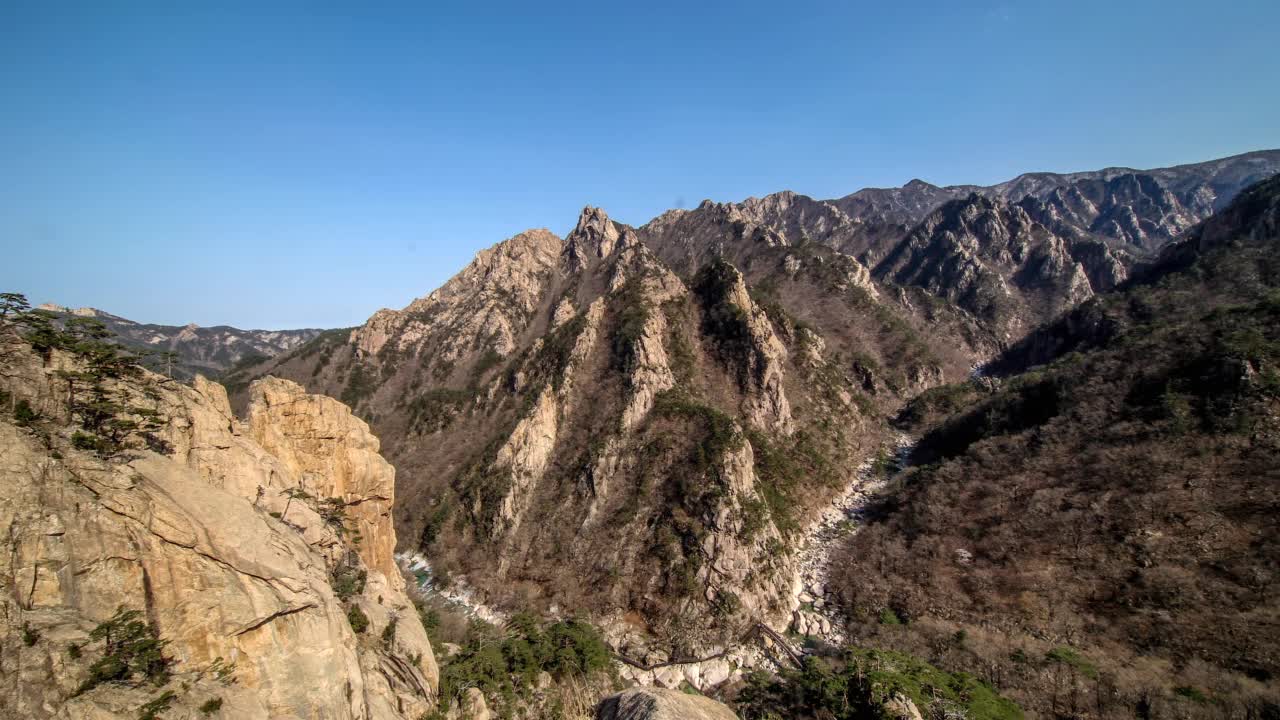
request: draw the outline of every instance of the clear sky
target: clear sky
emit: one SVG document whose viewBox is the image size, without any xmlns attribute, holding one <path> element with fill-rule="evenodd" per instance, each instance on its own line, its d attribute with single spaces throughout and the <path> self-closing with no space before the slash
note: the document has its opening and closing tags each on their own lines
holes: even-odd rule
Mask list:
<svg viewBox="0 0 1280 720">
<path fill-rule="evenodd" d="M 584 204 L 603 206 L 614 218 L 638 225 L 666 209 L 790 189 L 817 197 L 838 197 L 862 187 L 899 185 L 917 177 L 939 184 L 996 182 L 1026 171 L 1161 166 L 1280 146 L 1280 2 L 1216 2 L 803 2 L 418 2 L 402 3 L 65 2 L 0 0 L 0 289 L 26 292 L 33 301 L 96 306 L 140 321 L 269 327 L 354 325 L 381 306 L 400 307 L 438 286 L 481 249 L 531 226 L 566 233 Z"/>
</svg>

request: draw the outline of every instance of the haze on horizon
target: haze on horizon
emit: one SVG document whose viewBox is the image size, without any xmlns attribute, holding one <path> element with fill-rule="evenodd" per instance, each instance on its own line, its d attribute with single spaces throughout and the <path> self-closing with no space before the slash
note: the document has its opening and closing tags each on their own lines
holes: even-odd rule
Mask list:
<svg viewBox="0 0 1280 720">
<path fill-rule="evenodd" d="M 0 184 L 1 289 L 24 292 L 34 301 L 93 306 L 143 322 L 268 328 L 349 326 L 383 306 L 398 308 L 441 284 L 480 250 L 531 226 L 566 233 L 583 205 L 601 206 L 620 221 L 639 225 L 670 207 L 693 207 L 704 198 L 731 201 L 788 189 L 823 199 L 918 178 L 937 184 L 993 184 L 1024 172 L 1167 166 L 1280 146 L 1280 63 L 1271 46 L 1280 6 L 1253 0 L 1209 8 L 1188 2 L 1042 4 L 925 2 L 908 11 L 858 3 L 766 3 L 753 1 L 691 8 L 673 2 L 609 8 L 583 4 L 423 7 L 407 4 L 357 11 L 336 6 L 291 13 L 236 2 L 205 10 L 159 3 L 9 3 L 0 9 Z"/>
</svg>

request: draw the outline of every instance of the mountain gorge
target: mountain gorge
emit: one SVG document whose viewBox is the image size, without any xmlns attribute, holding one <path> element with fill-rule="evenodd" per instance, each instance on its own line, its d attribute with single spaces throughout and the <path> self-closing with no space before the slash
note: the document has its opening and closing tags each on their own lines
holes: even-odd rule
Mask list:
<svg viewBox="0 0 1280 720">
<path fill-rule="evenodd" d="M 671 211 L 635 229 L 588 207 L 565 239 L 540 229 L 490 247 L 445 286 L 400 311 L 382 310 L 346 337 L 334 334 L 227 379 L 233 389 L 254 375 L 278 374 L 344 400 L 370 421 L 400 472 L 399 531 L 432 559 L 434 571 L 463 579 L 488 603 L 501 607 L 588 613 L 602 623 L 617 646 L 648 657 L 692 656 L 724 649 L 757 622 L 785 629 L 802 603 L 794 552 L 805 528 L 855 479 L 858 464 L 890 447 L 889 420 L 919 392 L 967 379 L 973 366 L 996 358 L 1038 325 L 1146 270 L 1171 239 L 1228 202 L 1246 183 L 1280 169 L 1280 153 L 1270 151 L 1166 170 L 1027 175 L 997 186 L 940 188 L 916 181 L 893 191 L 868 190 L 830 202 L 785 192 L 736 204 L 705 202 L 693 210 Z"/>
<path fill-rule="evenodd" d="M 1034 332 L 988 367 L 994 378 L 934 388 L 913 400 L 899 422 L 922 435 L 909 470 L 897 478 L 881 504 L 833 562 L 837 591 L 857 643 L 950 659 L 944 664 L 978 667 L 1000 687 L 1047 716 L 1253 717 L 1276 708 L 1276 604 L 1270 586 L 1280 552 L 1275 543 L 1280 394 L 1278 330 L 1280 179 L 1255 186 L 1169 247 L 1142 275 L 1116 292 L 1100 295 Z"/>
<path fill-rule="evenodd" d="M 140 368 L 123 371 L 75 314 L 30 314 L 3 325 L 4 481 L 15 499 L 0 524 L 11 529 L 3 680 L 18 709 L 35 717 L 110 717 L 161 699 L 193 717 L 202 702 L 225 701 L 227 717 L 431 718 L 584 716 L 604 692 L 632 683 L 666 689 L 634 690 L 601 703 L 599 717 L 721 717 L 733 711 L 675 690 L 714 694 L 746 718 L 1271 717 L 1278 707 L 1274 592 L 1277 442 L 1280 150 L 1167 169 L 1027 174 L 995 186 L 936 186 L 920 181 L 821 201 L 790 192 L 667 212 L 636 228 L 587 206 L 567 235 L 531 229 L 486 249 L 437 290 L 352 329 L 264 334 L 223 328 L 197 341 L 108 316 L 124 347 L 165 346 L 184 352 L 184 384 Z M 181 693 L 125 662 L 129 685 L 93 681 L 115 649 L 98 628 L 115 620 L 162 644 L 164 678 L 181 677 Z M 419 595 L 465 599 L 457 618 L 431 615 Z M 221 386 L 195 373 L 220 371 Z"/>
</svg>

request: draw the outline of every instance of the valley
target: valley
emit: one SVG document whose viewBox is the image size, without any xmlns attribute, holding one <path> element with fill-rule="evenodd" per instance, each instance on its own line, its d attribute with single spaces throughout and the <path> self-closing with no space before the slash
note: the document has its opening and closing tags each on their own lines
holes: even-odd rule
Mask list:
<svg viewBox="0 0 1280 720">
<path fill-rule="evenodd" d="M 1279 425 L 1277 320 L 1280 150 L 1169 168 L 1024 175 L 999 185 L 938 187 L 919 181 L 823 201 L 788 192 L 667 212 L 635 228 L 587 206 L 565 238 L 534 228 L 489 247 L 439 289 L 350 329 L 265 333 L 222 328 L 204 341 L 96 312 L 14 306 L 3 314 L 4 481 L 22 503 L 3 519 L 12 541 L 4 662 L 16 708 L 32 717 L 61 717 L 43 707 L 120 708 L 165 696 L 108 682 L 77 691 L 90 669 L 71 662 L 66 646 L 87 647 L 121 601 L 145 613 L 185 686 L 167 702 L 188 712 L 215 694 L 243 717 L 299 716 L 308 702 L 281 667 L 296 663 L 326 677 L 326 718 L 587 717 L 604 697 L 632 686 L 656 688 L 602 705 L 681 703 L 679 693 L 712 697 L 698 711 L 756 718 L 1269 717 L 1280 705 L 1273 592 Z M 153 578 L 182 576 L 191 587 L 221 587 L 213 573 L 232 573 L 243 596 L 204 622 L 198 598 L 154 592 Z M 143 344 L 185 351 L 177 373 L 141 360 Z M 225 657 L 239 662 L 239 685 L 211 682 Z M 235 541 L 215 515 L 247 533 Z M 319 643 L 295 658 L 295 643 Z"/>
</svg>

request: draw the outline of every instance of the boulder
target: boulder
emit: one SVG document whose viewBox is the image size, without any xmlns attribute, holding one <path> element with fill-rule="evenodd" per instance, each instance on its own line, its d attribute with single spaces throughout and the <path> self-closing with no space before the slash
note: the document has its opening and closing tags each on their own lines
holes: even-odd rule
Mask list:
<svg viewBox="0 0 1280 720">
<path fill-rule="evenodd" d="M 597 707 L 595 720 L 737 720 L 736 714 L 726 705 L 702 696 L 691 695 L 674 690 L 655 688 L 635 688 L 607 697 Z"/>
</svg>

